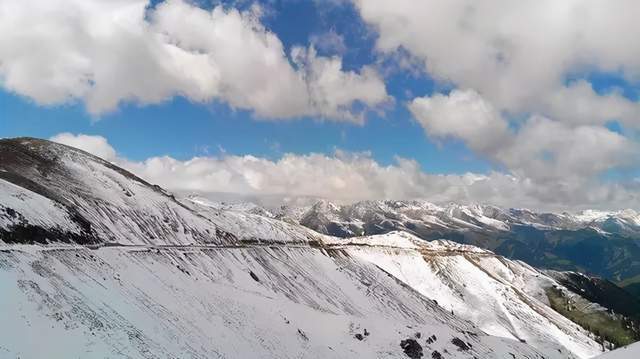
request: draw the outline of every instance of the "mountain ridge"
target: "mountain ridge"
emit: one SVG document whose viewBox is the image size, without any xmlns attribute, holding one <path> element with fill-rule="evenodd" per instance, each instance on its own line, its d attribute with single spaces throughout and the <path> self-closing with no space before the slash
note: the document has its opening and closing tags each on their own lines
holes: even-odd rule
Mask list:
<svg viewBox="0 0 640 359">
<path fill-rule="evenodd" d="M 608 212 L 587 211 L 579 214 L 536 212 L 525 209 L 504 209 L 494 206 L 450 204 L 441 206 L 423 200 L 403 201 L 366 201 L 345 205 L 339 205 L 323 200 L 306 207 L 279 207 L 262 214 L 305 226 L 321 233 L 346 238 L 370 234 L 382 234 L 397 230 L 406 231 L 426 240 L 448 239 L 489 249 L 506 257 L 523 260 L 533 265 L 550 269 L 576 271 L 606 278 L 632 289 L 640 283 L 640 264 L 634 258 L 640 257 L 640 214 L 631 210 Z"/>
<path fill-rule="evenodd" d="M 573 213 L 565 211 L 559 213 L 555 212 L 540 212 L 524 208 L 502 208 L 497 206 L 484 204 L 463 204 L 452 202 L 443 205 L 439 205 L 425 200 L 371 200 L 355 202 L 350 204 L 337 204 L 327 200 L 319 200 L 310 206 L 276 207 L 266 212 L 271 212 L 273 216 L 292 219 L 299 222 L 304 222 L 304 218 L 315 211 L 331 217 L 334 221 L 360 219 L 368 212 L 381 212 L 386 211 L 399 213 L 411 216 L 412 211 L 420 211 L 423 216 L 432 215 L 433 225 L 454 225 L 453 219 L 462 220 L 467 223 L 459 223 L 470 228 L 478 227 L 490 228 L 496 230 L 509 230 L 509 225 L 531 225 L 542 228 L 571 230 L 593 228 L 609 234 L 627 234 L 640 237 L 640 213 L 630 209 L 611 211 L 589 210 L 583 210 Z M 610 221 L 623 222 L 618 229 L 610 225 Z M 610 233 L 605 229 L 609 227 Z"/>
<path fill-rule="evenodd" d="M 603 349 L 598 338 L 552 309 L 544 290 L 554 286 L 569 299 L 589 305 L 590 313 L 607 313 L 605 308 L 587 301 L 541 271 L 520 262 L 504 259 L 484 249 L 447 240 L 427 242 L 404 231 L 347 239 L 325 235 L 302 226 L 237 208 L 231 209 L 192 199 L 177 199 L 164 190 L 123 173 L 91 155 L 42 140 L 0 140 L 0 151 L 17 151 L 21 160 L 0 162 L 0 290 L 11 295 L 3 297 L 2 323 L 11 323 L 0 328 L 0 356 L 101 358 L 106 356 L 223 358 L 246 357 L 350 357 L 357 356 L 390 358 L 417 357 L 466 358 L 541 357 L 556 358 L 592 357 Z M 75 212 L 89 223 L 90 241 L 77 241 L 73 235 L 83 235 L 83 227 L 72 218 Z M 29 339 L 34 329 L 43 335 L 37 346 Z M 35 182 L 40 193 L 31 190 L 20 183 Z M 491 303 L 483 307 L 473 303 Z M 32 232 L 21 230 L 28 225 Z"/>
</svg>

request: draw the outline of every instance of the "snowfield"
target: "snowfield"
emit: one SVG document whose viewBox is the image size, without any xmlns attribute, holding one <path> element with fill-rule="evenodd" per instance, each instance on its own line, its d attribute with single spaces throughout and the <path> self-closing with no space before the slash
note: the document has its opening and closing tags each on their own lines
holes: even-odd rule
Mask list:
<svg viewBox="0 0 640 359">
<path fill-rule="evenodd" d="M 81 228 L 71 218 L 69 213 L 65 211 L 55 202 L 34 192 L 26 191 L 22 188 L 4 180 L 0 179 L 0 228 L 8 228 L 26 220 L 23 214 L 26 214 L 33 225 L 49 228 L 56 228 L 59 230 L 79 234 L 81 233 Z"/>
<path fill-rule="evenodd" d="M 630 345 L 614 350 L 597 357 L 597 359 L 635 359 L 640 358 L 640 343 L 635 343 Z"/>
<path fill-rule="evenodd" d="M 525 357 L 565 358 L 574 357 L 565 350 L 550 343 L 541 350 L 515 340 L 490 336 L 404 285 L 372 264 L 352 257 L 342 250 L 277 247 L 189 249 L 119 248 L 86 249 L 81 247 L 47 248 L 19 245 L 3 249 L 0 253 L 0 288 L 5 295 L 1 297 L 0 357 L 7 358 L 284 358 L 407 358 L 400 344 L 405 340 L 414 340 L 428 358 L 436 351 L 446 358 L 486 358 Z"/>
<path fill-rule="evenodd" d="M 544 289 L 553 286 L 561 287 L 555 280 L 521 262 L 505 259 L 487 251 L 447 241 L 426 242 L 414 248 L 402 247 L 388 248 L 348 247 L 347 252 L 354 257 L 374 264 L 405 283 L 426 297 L 435 300 L 439 305 L 460 317 L 478 325 L 483 330 L 492 335 L 526 341 L 537 347 L 542 347 L 548 342 L 552 342 L 569 350 L 581 357 L 592 357 L 600 352 L 600 347 L 585 330 L 548 307 Z M 399 237 L 405 239 L 412 235 L 394 232 L 383 236 L 374 236 L 357 240 L 358 244 L 370 239 L 374 243 L 382 239 L 377 237 Z M 414 238 L 412 243 L 420 243 L 420 239 Z M 391 243 L 401 241 L 390 239 Z"/>
</svg>

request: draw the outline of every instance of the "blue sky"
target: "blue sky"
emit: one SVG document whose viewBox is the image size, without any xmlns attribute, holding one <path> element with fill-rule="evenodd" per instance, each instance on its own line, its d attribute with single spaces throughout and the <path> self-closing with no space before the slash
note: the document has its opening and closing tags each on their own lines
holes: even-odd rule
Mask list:
<svg viewBox="0 0 640 359">
<path fill-rule="evenodd" d="M 250 154 L 272 158 L 280 157 L 284 153 L 297 153 L 304 154 L 312 152 L 331 154 L 337 149 L 355 152 L 369 151 L 380 163 L 391 164 L 396 156 L 414 158 L 420 162 L 425 170 L 441 173 L 482 172 L 489 168 L 489 163 L 477 157 L 460 143 L 447 141 L 435 143 L 426 138 L 421 129 L 401 105 L 382 117 L 371 114 L 364 126 L 309 119 L 280 122 L 258 120 L 248 111 L 234 110 L 224 105 L 207 105 L 195 104 L 183 98 L 176 98 L 162 104 L 145 106 L 129 105 L 123 106 L 114 113 L 103 116 L 98 120 L 87 114 L 81 104 L 46 107 L 39 106 L 25 98 L 2 91 L 0 95 L 0 104 L 6 120 L 0 129 L 0 137 L 13 137 L 26 136 L 49 138 L 61 132 L 79 133 L 104 136 L 125 157 L 135 160 L 142 160 L 152 156 L 167 155 L 184 160 L 195 156 L 216 155 L 222 152 L 239 155 Z"/>
<path fill-rule="evenodd" d="M 635 54 L 628 35 L 640 30 L 626 15 L 634 4 L 608 4 L 608 11 L 600 12 L 586 4 L 577 4 L 557 17 L 554 3 L 530 1 L 507 5 L 494 1 L 478 4 L 457 0 L 444 4 L 432 0 L 387 2 L 379 0 L 326 1 L 229 1 L 129 0 L 116 3 L 99 0 L 56 0 L 39 8 L 24 8 L 18 0 L 13 0 L 16 14 L 0 14 L 0 43 L 8 45 L 0 53 L 0 137 L 30 136 L 49 139 L 61 133 L 74 134 L 69 143 L 97 153 L 110 153 L 91 147 L 98 143 L 118 152 L 113 160 L 172 189 L 187 190 L 165 180 L 163 176 L 181 177 L 178 167 L 193 176 L 192 157 L 207 158 L 206 171 L 199 167 L 195 175 L 209 178 L 220 171 L 235 173 L 242 183 L 206 184 L 188 190 L 321 196 L 337 193 L 340 200 L 418 197 L 554 208 L 624 208 L 639 199 L 640 57 Z M 278 182 L 278 171 L 289 171 L 286 153 L 311 173 L 336 172 L 325 192 L 306 189 L 303 178 L 290 177 L 287 185 Z M 249 155 L 264 161 L 262 169 L 231 163 L 247 160 Z M 165 155 L 162 170 L 142 163 Z M 399 158 L 411 160 L 420 167 L 404 167 Z M 337 150 L 355 155 L 348 160 L 335 155 Z"/>
<path fill-rule="evenodd" d="M 425 170 L 438 173 L 485 172 L 491 166 L 488 162 L 476 156 L 458 141 L 430 141 L 411 117 L 404 105 L 407 92 L 417 95 L 428 95 L 434 90 L 434 82 L 425 74 L 419 76 L 405 72 L 397 71 L 386 79 L 388 91 L 397 101 L 385 115 L 370 114 L 364 126 L 326 121 L 310 118 L 278 122 L 256 119 L 250 111 L 233 109 L 223 104 L 200 104 L 178 97 L 157 105 L 140 106 L 133 104 L 120 106 L 116 111 L 97 117 L 87 114 L 82 103 L 76 103 L 43 107 L 26 98 L 4 91 L 0 95 L 0 107 L 6 120 L 0 129 L 0 137 L 30 136 L 48 138 L 62 132 L 80 133 L 105 136 L 123 156 L 139 161 L 152 156 L 169 155 L 179 159 L 187 159 L 195 156 L 220 153 L 221 149 L 232 154 L 250 154 L 275 158 L 286 152 L 305 154 L 311 152 L 332 154 L 336 148 L 355 152 L 370 151 L 375 159 L 384 164 L 392 163 L 395 156 L 413 158 L 420 162 Z M 343 36 L 347 50 L 342 55 L 345 69 L 356 69 L 376 61 L 374 47 L 375 34 L 368 31 L 352 6 L 319 6 L 313 1 L 281 1 L 267 5 L 268 13 L 264 22 L 268 29 L 276 33 L 287 49 L 297 45 L 308 45 L 314 35 L 321 35 L 331 30 Z M 320 49 L 320 54 L 333 55 Z"/>
</svg>

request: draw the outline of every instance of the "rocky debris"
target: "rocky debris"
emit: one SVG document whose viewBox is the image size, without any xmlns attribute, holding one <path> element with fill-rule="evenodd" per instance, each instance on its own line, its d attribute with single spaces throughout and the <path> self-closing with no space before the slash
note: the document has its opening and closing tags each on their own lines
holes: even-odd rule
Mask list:
<svg viewBox="0 0 640 359">
<path fill-rule="evenodd" d="M 306 334 L 305 332 L 300 329 L 297 329 L 298 333 L 300 336 L 304 341 L 308 341 L 309 339 Z"/>
<path fill-rule="evenodd" d="M 410 338 L 401 341 L 400 345 L 404 352 L 409 358 L 414 359 L 421 359 L 424 355 L 422 346 L 414 339 Z"/>
<path fill-rule="evenodd" d="M 437 338 L 435 334 L 427 338 L 426 342 L 428 343 L 426 344 L 431 344 L 435 342 L 436 340 L 437 342 Z"/>
<path fill-rule="evenodd" d="M 363 333 L 357 333 L 353 336 L 357 339 L 361 341 L 363 340 L 370 335 L 370 332 L 365 328 L 364 327 Z"/>
<path fill-rule="evenodd" d="M 454 337 L 451 342 L 451 343 L 455 345 L 462 351 L 466 351 L 470 350 L 470 346 L 459 338 L 455 337 Z"/>
<path fill-rule="evenodd" d="M 253 271 L 250 271 L 249 273 L 252 279 L 257 282 L 260 282 L 260 280 L 257 276 Z"/>
</svg>

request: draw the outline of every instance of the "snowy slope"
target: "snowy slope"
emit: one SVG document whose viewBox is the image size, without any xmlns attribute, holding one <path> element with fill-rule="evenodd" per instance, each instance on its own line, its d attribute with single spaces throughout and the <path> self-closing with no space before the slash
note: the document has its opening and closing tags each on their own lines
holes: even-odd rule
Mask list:
<svg viewBox="0 0 640 359">
<path fill-rule="evenodd" d="M 212 221 L 219 228 L 228 233 L 233 233 L 240 243 L 288 243 L 292 244 L 313 243 L 319 243 L 332 238 L 301 226 L 274 219 L 260 214 L 251 213 L 246 211 L 246 206 L 241 207 L 229 205 L 221 206 L 220 205 L 202 198 L 188 198 L 180 202 L 196 213 Z"/>
<path fill-rule="evenodd" d="M 82 229 L 80 225 L 74 221 L 71 213 L 65 210 L 55 202 L 34 192 L 27 191 L 20 187 L 4 180 L 0 179 L 0 228 L 10 228 L 28 222 L 35 226 L 55 229 L 61 233 L 71 233 L 77 235 L 82 234 Z M 27 215 L 29 219 L 25 218 L 23 214 Z"/>
<path fill-rule="evenodd" d="M 80 247 L 48 248 L 19 245 L 7 247 L 0 252 L 0 306 L 4 309 L 0 314 L 0 358 L 102 358 L 107 357 L 152 358 L 407 358 L 401 345 L 416 342 L 426 357 L 439 353 L 445 358 L 514 358 L 571 358 L 565 349 L 551 345 L 540 351 L 519 341 L 489 336 L 392 278 L 369 262 L 359 260 L 340 250 L 322 250 L 311 248 L 250 247 L 246 248 L 170 249 L 112 247 L 93 250 Z"/>
<path fill-rule="evenodd" d="M 591 357 L 600 352 L 600 347 L 587 332 L 549 307 L 544 289 L 553 286 L 561 286 L 555 280 L 541 272 L 521 262 L 508 260 L 484 250 L 447 241 L 425 242 L 403 232 L 393 232 L 389 234 L 348 240 L 358 245 L 346 249 L 350 255 L 376 265 L 427 297 L 436 300 L 440 306 L 474 323 L 489 334 L 526 341 L 537 347 L 544 347 L 545 343 L 552 342 L 563 347 L 582 357 Z M 362 242 L 370 242 L 372 246 L 362 246 Z"/>
<path fill-rule="evenodd" d="M 83 227 L 82 243 L 97 243 L 112 242 L 134 244 L 153 244 L 228 243 L 232 241 L 231 237 L 217 231 L 217 227 L 208 219 L 196 215 L 159 187 L 153 186 L 117 167 L 85 152 L 62 145 L 35 139 L 0 140 L 0 178 L 3 182 L 3 189 L 10 182 L 22 188 L 9 191 L 2 191 L 0 199 L 20 215 L 24 226 L 41 222 L 60 223 L 65 231 L 77 232 L 77 226 Z M 35 197 L 46 206 L 55 205 L 55 210 L 47 210 L 44 216 L 39 212 L 41 207 L 32 203 Z M 70 217 L 76 225 L 67 221 L 57 221 L 61 217 Z"/>
<path fill-rule="evenodd" d="M 636 359 L 640 358 L 640 343 L 635 343 L 630 345 L 629 345 L 598 356 L 597 359 Z"/>
<path fill-rule="evenodd" d="M 494 206 L 449 204 L 439 205 L 420 200 L 412 201 L 367 201 L 344 205 L 339 205 L 326 201 L 320 201 L 309 207 L 295 210 L 287 207 L 280 210 L 272 210 L 274 217 L 302 225 L 321 233 L 344 238 L 388 233 L 394 231 L 404 231 L 428 241 L 440 239 L 447 239 L 488 249 L 506 257 L 523 260 L 536 267 L 567 271 L 580 271 L 599 276 L 618 283 L 633 284 L 640 275 L 640 261 L 636 261 L 640 254 L 640 216 L 636 212 L 629 210 L 617 212 L 583 212 L 577 215 L 566 213 L 540 213 L 525 209 L 502 209 Z"/>
</svg>

